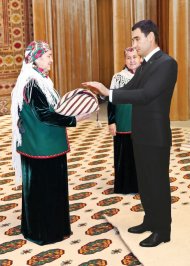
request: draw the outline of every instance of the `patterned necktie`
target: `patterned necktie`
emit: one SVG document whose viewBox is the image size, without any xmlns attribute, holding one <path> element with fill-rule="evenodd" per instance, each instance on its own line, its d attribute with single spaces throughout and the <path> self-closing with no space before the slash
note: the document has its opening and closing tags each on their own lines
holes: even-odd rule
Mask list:
<svg viewBox="0 0 190 266">
<path fill-rule="evenodd" d="M 144 59 L 141 65 L 142 66 L 143 66 L 147 63 L 145 59 Z"/>
<path fill-rule="evenodd" d="M 146 64 L 147 63 L 145 59 L 144 59 L 141 65 L 140 73 L 141 72 L 142 72 L 143 69 Z"/>
</svg>

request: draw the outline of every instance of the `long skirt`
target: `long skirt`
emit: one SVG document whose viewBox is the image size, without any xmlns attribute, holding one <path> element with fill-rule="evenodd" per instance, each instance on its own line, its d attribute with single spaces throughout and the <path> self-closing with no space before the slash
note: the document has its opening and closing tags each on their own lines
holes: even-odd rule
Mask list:
<svg viewBox="0 0 190 266">
<path fill-rule="evenodd" d="M 134 156 L 133 151 L 133 147 L 131 138 L 131 134 L 117 134 L 114 138 L 114 164 L 115 172 L 114 189 L 114 193 L 119 193 L 123 194 L 136 193 L 138 192 L 138 187 L 136 170 Z"/>
<path fill-rule="evenodd" d="M 23 181 L 22 200 L 22 210 L 21 231 L 24 237 L 30 241 L 42 245 L 53 243 L 60 241 L 71 234 L 69 211 L 68 188 L 67 159 L 65 155 L 49 159 L 34 159 L 23 156 L 21 156 Z"/>
</svg>

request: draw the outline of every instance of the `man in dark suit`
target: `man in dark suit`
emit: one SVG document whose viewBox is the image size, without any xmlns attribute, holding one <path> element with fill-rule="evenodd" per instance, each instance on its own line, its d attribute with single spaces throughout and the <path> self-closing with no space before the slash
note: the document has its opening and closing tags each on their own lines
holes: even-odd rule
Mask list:
<svg viewBox="0 0 190 266">
<path fill-rule="evenodd" d="M 128 103 L 133 104 L 132 123 L 132 135 L 139 190 L 142 204 L 145 214 L 142 224 L 132 227 L 127 230 L 131 233 L 142 233 L 148 230 L 152 232 L 149 237 L 140 242 L 140 246 L 145 247 L 154 247 L 161 243 L 170 241 L 171 223 L 171 201 L 169 175 L 169 164 L 170 156 L 171 136 L 170 121 L 169 116 L 171 100 L 177 77 L 177 64 L 175 60 L 160 50 L 158 46 L 158 33 L 157 26 L 150 20 L 144 20 L 135 24 L 132 28 L 132 38 L 133 46 L 144 60 L 142 64 L 137 70 L 132 80 L 125 86 L 116 90 L 109 90 L 102 84 L 98 82 L 86 82 L 82 85 L 89 87 L 97 93 L 105 96 L 109 96 L 109 100 L 115 104 Z"/>
</svg>

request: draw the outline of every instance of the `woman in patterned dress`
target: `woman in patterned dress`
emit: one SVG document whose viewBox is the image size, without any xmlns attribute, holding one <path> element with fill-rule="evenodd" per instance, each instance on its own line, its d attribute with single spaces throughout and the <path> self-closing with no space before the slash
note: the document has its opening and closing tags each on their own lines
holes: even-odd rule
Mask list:
<svg viewBox="0 0 190 266">
<path fill-rule="evenodd" d="M 89 117 L 88 115 L 70 116 L 61 115 L 55 112 L 57 105 L 60 100 L 58 93 L 54 90 L 53 84 L 48 75 L 52 61 L 52 52 L 50 46 L 46 43 L 42 41 L 34 41 L 29 44 L 26 50 L 22 69 L 12 93 L 12 104 L 11 108 L 13 137 L 12 142 L 13 165 L 17 181 L 22 176 L 22 209 L 21 232 L 25 238 L 37 244 L 42 245 L 58 242 L 71 235 L 68 194 L 67 152 L 70 150 L 66 131 L 66 127 L 75 127 L 77 122 Z"/>
<path fill-rule="evenodd" d="M 115 172 L 114 189 L 114 193 L 120 193 L 125 194 L 138 192 L 138 188 L 136 172 L 135 163 L 133 153 L 133 149 L 131 137 L 132 135 L 131 126 L 132 104 L 119 104 L 115 105 L 108 101 L 108 115 L 109 133 L 113 136 L 114 146 L 114 168 Z M 115 74 L 112 79 L 110 89 L 116 89 L 122 87 L 132 79 L 137 68 L 139 67 L 141 60 L 136 51 L 136 50 L 131 47 L 124 49 L 125 65 L 123 70 Z"/>
</svg>

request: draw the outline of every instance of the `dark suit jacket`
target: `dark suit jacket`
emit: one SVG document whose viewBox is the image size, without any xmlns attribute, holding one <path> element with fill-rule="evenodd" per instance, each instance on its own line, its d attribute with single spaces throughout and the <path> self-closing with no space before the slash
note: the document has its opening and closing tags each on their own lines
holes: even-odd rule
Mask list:
<svg viewBox="0 0 190 266">
<path fill-rule="evenodd" d="M 131 81 L 123 87 L 113 91 L 113 96 L 112 101 L 114 104 L 125 103 L 129 103 L 133 104 L 132 121 L 132 135 L 134 143 L 147 145 L 166 146 L 171 145 L 171 133 L 169 116 L 171 100 L 177 77 L 177 62 L 172 58 L 160 50 L 154 54 L 144 66 L 139 67 Z"/>
</svg>

